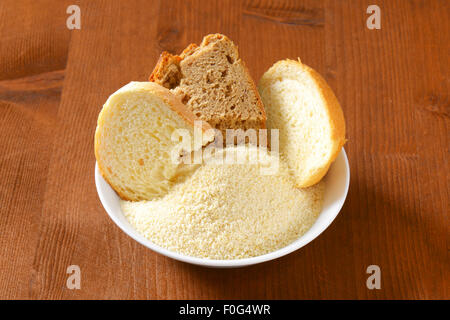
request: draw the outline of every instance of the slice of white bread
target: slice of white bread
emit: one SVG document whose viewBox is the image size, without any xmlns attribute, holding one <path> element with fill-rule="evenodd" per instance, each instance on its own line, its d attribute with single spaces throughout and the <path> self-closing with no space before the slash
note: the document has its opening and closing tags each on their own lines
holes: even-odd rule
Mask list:
<svg viewBox="0 0 450 320">
<path fill-rule="evenodd" d="M 206 121 L 213 127 L 221 131 L 225 140 L 226 134 L 226 129 L 256 129 L 265 128 L 266 117 L 263 105 L 255 85 L 243 61 L 240 59 L 237 46 L 228 38 L 221 34 L 211 34 L 204 37 L 200 46 L 193 44 L 189 45 L 180 55 L 173 55 L 167 52 L 163 52 L 149 79 L 150 80 L 170 89 L 175 93 L 181 96 L 184 104 L 201 119 Z"/>
<path fill-rule="evenodd" d="M 263 75 L 259 82 L 258 87 L 267 115 L 267 129 L 279 129 L 279 148 L 280 154 L 287 162 L 291 172 L 296 181 L 296 186 L 301 188 L 313 185 L 322 179 L 331 164 L 336 158 L 345 142 L 345 122 L 342 110 L 336 97 L 323 78 L 314 70 L 298 61 L 290 60 L 284 60 L 276 63 Z"/>
<path fill-rule="evenodd" d="M 102 175 L 123 200 L 149 200 L 164 195 L 178 181 L 195 169 L 195 165 L 184 164 L 173 160 L 172 155 L 173 150 L 182 144 L 178 141 L 172 141 L 172 133 L 178 129 L 186 129 L 191 138 L 193 148 L 194 121 L 198 120 L 181 102 L 177 96 L 172 94 L 169 90 L 151 82 L 131 82 L 117 91 L 109 97 L 99 115 L 95 136 L 95 153 L 99 169 Z M 211 127 L 205 122 L 199 120 L 203 131 L 201 144 L 204 145 L 215 137 Z M 180 154 L 194 151 L 189 146 L 179 149 Z"/>
</svg>

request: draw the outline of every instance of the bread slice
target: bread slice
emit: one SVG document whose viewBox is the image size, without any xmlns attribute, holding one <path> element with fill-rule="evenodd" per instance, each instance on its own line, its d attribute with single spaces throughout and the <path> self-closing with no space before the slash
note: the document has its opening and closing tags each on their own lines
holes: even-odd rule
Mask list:
<svg viewBox="0 0 450 320">
<path fill-rule="evenodd" d="M 199 118 L 206 121 L 213 127 L 222 131 L 225 140 L 225 129 L 256 129 L 265 128 L 266 117 L 263 105 L 255 85 L 244 63 L 239 56 L 237 46 L 228 38 L 221 34 L 212 34 L 204 37 L 200 46 L 193 44 L 189 45 L 179 56 L 163 52 L 149 79 L 150 80 L 170 89 L 175 93 L 181 96 L 183 103 Z"/>
<path fill-rule="evenodd" d="M 177 129 L 185 129 L 190 135 L 192 144 L 181 147 L 177 152 L 181 153 L 193 151 L 193 136 L 195 116 L 185 108 L 177 96 L 173 95 L 169 90 L 151 82 L 131 82 L 117 91 L 109 97 L 99 115 L 95 136 L 95 153 L 99 169 L 102 175 L 123 200 L 149 200 L 160 196 L 166 193 L 172 185 L 187 175 L 196 167 L 174 161 L 172 152 L 181 145 L 179 141 L 172 141 L 172 133 Z M 203 138 L 202 145 L 214 139 L 214 133 L 212 129 L 206 122 L 198 121 L 202 124 Z"/>
<path fill-rule="evenodd" d="M 314 70 L 298 61 L 284 60 L 276 63 L 263 75 L 258 84 L 258 88 L 267 112 L 267 123 L 268 129 L 279 129 L 279 150 L 281 155 L 287 162 L 291 172 L 295 178 L 297 187 L 307 187 L 319 182 L 326 173 L 330 165 L 336 158 L 345 142 L 345 123 L 342 110 L 336 97 L 323 78 Z"/>
</svg>

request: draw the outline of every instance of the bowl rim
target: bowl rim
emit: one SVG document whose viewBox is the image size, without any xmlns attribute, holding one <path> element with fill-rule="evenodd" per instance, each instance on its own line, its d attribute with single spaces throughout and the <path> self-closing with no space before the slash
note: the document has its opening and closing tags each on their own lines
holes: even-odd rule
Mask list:
<svg viewBox="0 0 450 320">
<path fill-rule="evenodd" d="M 155 244 L 138 233 L 131 225 L 127 226 L 114 214 L 115 209 L 112 208 L 101 188 L 101 179 L 106 183 L 100 173 L 97 162 L 95 166 L 95 181 L 97 193 L 102 204 L 108 215 L 121 230 L 137 242 L 155 252 L 179 261 L 202 266 L 209 267 L 230 268 L 247 266 L 257 264 L 276 259 L 289 254 L 303 247 L 318 237 L 323 232 L 324 232 L 335 219 L 341 210 L 347 197 L 350 181 L 350 171 L 348 159 L 343 147 L 336 159 L 342 155 L 345 167 L 345 194 L 337 200 L 337 206 L 334 212 L 330 214 L 326 222 L 322 224 L 315 232 L 309 234 L 310 229 L 304 234 L 296 240 L 284 247 L 266 254 L 254 257 L 240 259 L 226 260 L 209 259 L 189 256 L 166 249 Z M 133 232 L 127 229 L 131 228 Z"/>
</svg>

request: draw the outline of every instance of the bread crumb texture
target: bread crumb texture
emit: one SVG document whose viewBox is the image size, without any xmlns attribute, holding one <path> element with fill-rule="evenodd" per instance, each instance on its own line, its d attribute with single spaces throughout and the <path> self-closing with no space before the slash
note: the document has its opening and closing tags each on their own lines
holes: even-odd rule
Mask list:
<svg viewBox="0 0 450 320">
<path fill-rule="evenodd" d="M 283 161 L 278 163 L 279 169 L 272 175 L 262 174 L 261 167 L 273 164 L 281 160 L 262 148 L 241 146 L 227 148 L 219 152 L 245 155 L 247 160 L 259 158 L 259 162 L 235 164 L 222 164 L 207 160 L 186 180 L 178 184 L 165 196 L 156 200 L 133 202 L 121 200 L 122 210 L 129 221 L 143 236 L 155 244 L 169 250 L 190 256 L 212 259 L 240 259 L 262 255 L 284 247 L 299 238 L 311 227 L 321 210 L 324 192 L 323 181 L 309 188 L 301 189 L 295 188 L 295 181 L 289 173 L 287 166 Z"/>
</svg>

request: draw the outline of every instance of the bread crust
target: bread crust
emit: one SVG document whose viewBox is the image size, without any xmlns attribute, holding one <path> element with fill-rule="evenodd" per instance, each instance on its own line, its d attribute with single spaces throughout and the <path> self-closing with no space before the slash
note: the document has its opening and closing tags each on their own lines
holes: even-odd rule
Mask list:
<svg viewBox="0 0 450 320">
<path fill-rule="evenodd" d="M 199 119 L 191 112 L 190 112 L 177 96 L 173 94 L 167 89 L 155 83 L 149 82 L 131 82 L 117 91 L 112 95 L 122 92 L 135 89 L 145 91 L 149 91 L 150 93 L 159 97 L 175 112 L 187 123 L 194 128 L 194 121 L 201 121 L 201 128 L 203 132 L 204 143 L 210 142 L 214 140 L 214 136 L 212 128 L 208 123 Z M 99 154 L 100 144 L 100 132 L 105 120 L 103 111 L 108 102 L 108 100 L 104 105 L 99 115 L 94 138 L 94 151 L 100 173 L 102 176 L 115 191 L 121 199 L 130 201 L 134 200 L 128 197 L 114 186 L 111 182 Z"/>
<path fill-rule="evenodd" d="M 164 78 L 168 72 L 167 71 L 170 66 L 175 66 L 179 72 L 179 64 L 182 58 L 179 56 L 173 55 L 165 51 L 161 53 L 161 54 L 153 71 L 149 78 L 149 81 L 156 83 L 162 86 L 165 86 Z M 169 86 L 168 89 L 172 89 Z"/>
<path fill-rule="evenodd" d="M 315 81 L 319 88 L 319 90 L 323 100 L 327 102 L 327 110 L 329 115 L 331 130 L 331 135 L 334 142 L 333 150 L 328 163 L 327 166 L 323 167 L 321 172 L 318 172 L 307 181 L 306 186 L 310 186 L 315 184 L 320 181 L 327 172 L 332 162 L 335 161 L 346 141 L 345 135 L 346 133 L 346 129 L 345 120 L 342 109 L 334 93 L 327 83 L 319 73 L 310 67 L 302 64 L 300 63 L 309 74 Z M 294 61 L 295 63 L 299 63 L 299 62 Z"/>
<path fill-rule="evenodd" d="M 256 85 L 251 77 L 248 69 L 244 61 L 240 59 L 240 62 L 245 71 L 245 74 L 247 78 L 247 84 L 251 87 L 254 92 L 256 92 L 256 96 L 258 97 L 257 104 L 257 106 L 260 111 L 262 116 L 261 129 L 266 129 L 266 121 L 267 119 L 265 109 L 258 91 Z"/>
<path fill-rule="evenodd" d="M 316 85 L 321 98 L 325 103 L 327 113 L 331 130 L 331 139 L 333 143 L 331 154 L 326 164 L 323 166 L 316 169 L 314 174 L 300 184 L 296 181 L 296 187 L 303 188 L 311 186 L 319 182 L 326 174 L 331 164 L 335 161 L 346 141 L 347 141 L 345 137 L 346 129 L 344 115 L 341 107 L 334 93 L 327 83 L 319 73 L 310 67 L 302 63 L 298 57 L 298 61 L 287 59 L 276 62 L 267 72 L 272 69 L 275 69 L 283 65 L 290 64 L 301 69 L 311 77 Z M 260 83 L 263 87 L 269 83 Z M 261 82 L 264 77 L 264 75 L 260 81 Z"/>
<path fill-rule="evenodd" d="M 204 134 L 210 134 L 212 127 L 205 121 L 199 119 L 190 111 L 186 107 L 181 101 L 179 97 L 171 92 L 167 89 L 155 83 L 149 82 L 144 82 L 146 87 L 154 94 L 158 96 L 171 107 L 171 109 L 181 116 L 186 122 L 193 126 L 195 121 L 200 121 L 202 126 L 202 130 Z M 207 139 L 209 142 L 213 140 L 214 136 L 208 135 Z"/>
<path fill-rule="evenodd" d="M 156 65 L 149 78 L 149 81 L 164 85 L 164 79 L 170 66 L 175 65 L 179 70 L 181 61 L 188 56 L 195 54 L 196 51 L 207 46 L 212 42 L 216 40 L 224 40 L 231 43 L 236 56 L 239 56 L 238 50 L 238 46 L 233 43 L 228 37 L 222 34 L 217 33 L 215 34 L 210 34 L 205 36 L 199 46 L 193 43 L 189 44 L 180 55 L 174 55 L 167 52 L 163 52 L 158 60 Z M 247 84 L 254 93 L 257 98 L 257 107 L 261 113 L 262 119 L 260 126 L 261 130 L 266 128 L 266 114 L 265 109 L 254 81 L 253 80 L 247 67 L 243 60 L 239 58 L 239 63 L 243 68 Z"/>
</svg>

